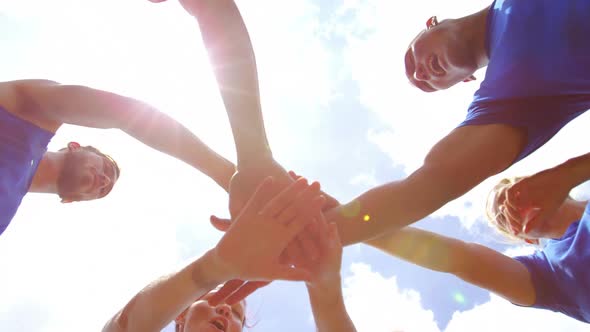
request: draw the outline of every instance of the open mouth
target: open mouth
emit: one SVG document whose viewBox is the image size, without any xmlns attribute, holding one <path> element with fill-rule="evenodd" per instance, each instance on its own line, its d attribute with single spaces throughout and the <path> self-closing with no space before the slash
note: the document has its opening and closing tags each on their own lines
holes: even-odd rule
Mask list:
<svg viewBox="0 0 590 332">
<path fill-rule="evenodd" d="M 438 57 L 436 55 L 432 54 L 429 58 L 428 65 L 430 72 L 435 76 L 443 76 L 447 73 L 445 71 L 440 64 Z"/>
<path fill-rule="evenodd" d="M 226 323 L 221 319 L 215 319 L 210 322 L 210 323 L 214 326 L 220 331 L 226 332 Z"/>
</svg>

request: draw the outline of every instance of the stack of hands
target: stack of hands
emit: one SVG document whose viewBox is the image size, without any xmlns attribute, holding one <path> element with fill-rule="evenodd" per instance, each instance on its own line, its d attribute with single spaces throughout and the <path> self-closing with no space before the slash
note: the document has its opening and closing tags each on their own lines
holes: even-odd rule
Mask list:
<svg viewBox="0 0 590 332">
<path fill-rule="evenodd" d="M 336 225 L 327 223 L 322 211 L 338 206 L 338 202 L 321 191 L 319 182 L 310 183 L 292 172 L 287 173 L 275 162 L 266 167 L 262 167 L 251 171 L 239 171 L 233 176 L 230 187 L 230 206 L 231 220 L 211 216 L 211 222 L 216 228 L 226 232 L 215 248 L 207 253 L 211 268 L 207 279 L 226 284 L 208 300 L 212 306 L 226 301 L 230 305 L 243 299 L 258 288 L 268 284 L 271 280 L 284 280 L 305 281 L 311 296 L 323 297 L 341 295 L 341 284 L 340 275 L 342 248 Z M 256 188 L 252 195 L 252 188 Z"/>
</svg>

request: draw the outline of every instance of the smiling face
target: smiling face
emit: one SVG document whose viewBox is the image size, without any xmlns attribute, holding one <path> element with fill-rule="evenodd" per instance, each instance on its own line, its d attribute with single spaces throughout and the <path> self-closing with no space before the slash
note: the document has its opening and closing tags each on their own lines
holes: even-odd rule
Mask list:
<svg viewBox="0 0 590 332">
<path fill-rule="evenodd" d="M 231 306 L 223 303 L 215 307 L 210 306 L 206 300 L 216 292 L 212 291 L 191 305 L 187 310 L 183 318 L 182 326 L 183 326 L 182 332 L 241 332 L 243 328 L 245 320 L 245 301 L 241 301 Z"/>
<path fill-rule="evenodd" d="M 81 147 L 76 143 L 70 143 L 67 149 L 60 150 L 60 153 L 64 153 L 64 163 L 57 180 L 58 193 L 63 202 L 91 200 L 101 198 L 105 196 L 110 192 L 118 178 L 119 174 L 119 170 L 115 162 L 111 159 L 97 150 L 91 147 Z"/>
<path fill-rule="evenodd" d="M 426 92 L 431 92 L 446 89 L 460 82 L 474 79 L 473 74 L 478 68 L 474 50 L 470 48 L 459 27 L 454 20 L 445 20 L 439 23 L 431 18 L 427 23 L 427 28 L 419 33 L 409 46 L 404 58 L 406 75 L 409 81 L 415 86 Z"/>
</svg>

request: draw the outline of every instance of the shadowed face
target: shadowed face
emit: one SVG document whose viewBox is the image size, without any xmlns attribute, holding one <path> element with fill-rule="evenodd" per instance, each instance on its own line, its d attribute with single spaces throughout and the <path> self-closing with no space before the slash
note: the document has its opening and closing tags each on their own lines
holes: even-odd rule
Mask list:
<svg viewBox="0 0 590 332">
<path fill-rule="evenodd" d="M 245 301 L 241 301 L 231 306 L 225 303 L 222 303 L 215 307 L 211 306 L 206 300 L 215 293 L 215 290 L 210 292 L 202 298 L 192 304 L 188 309 L 184 317 L 183 332 L 241 332 L 245 321 Z"/>
<path fill-rule="evenodd" d="M 60 152 L 65 154 L 64 159 L 64 164 L 57 180 L 58 193 L 63 202 L 80 201 L 98 199 L 104 197 L 110 192 L 118 178 L 118 169 L 114 162 L 107 157 L 96 152 L 89 148 L 81 147 L 75 143 L 69 143 L 68 148 Z"/>
<path fill-rule="evenodd" d="M 474 52 L 463 38 L 458 26 L 451 20 L 446 20 L 438 23 L 435 16 L 427 21 L 427 29 L 421 31 L 410 44 L 404 58 L 406 76 L 413 85 L 426 92 L 431 92 L 446 89 L 460 82 L 474 79 L 473 74 L 478 68 Z"/>
</svg>

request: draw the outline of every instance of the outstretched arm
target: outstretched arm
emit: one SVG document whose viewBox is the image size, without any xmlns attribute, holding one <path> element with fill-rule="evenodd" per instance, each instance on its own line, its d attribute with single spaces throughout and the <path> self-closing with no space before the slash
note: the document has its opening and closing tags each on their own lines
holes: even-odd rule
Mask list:
<svg viewBox="0 0 590 332">
<path fill-rule="evenodd" d="M 432 148 L 421 167 L 405 179 L 380 186 L 367 191 L 351 202 L 325 213 L 330 222 L 337 222 L 342 240 L 345 245 L 368 240 L 379 235 L 395 230 L 424 218 L 450 201 L 462 195 L 490 176 L 507 168 L 517 156 L 525 139 L 522 131 L 516 128 L 504 125 L 483 125 L 479 126 L 467 126 L 455 129 Z"/>
<path fill-rule="evenodd" d="M 238 168 L 247 167 L 272 159 L 272 155 L 266 136 L 261 108 L 256 61 L 250 38 L 246 26 L 236 5 L 233 0 L 179 0 L 188 13 L 195 17 L 199 25 L 203 41 L 207 50 L 228 116 L 234 137 L 237 152 Z"/>
<path fill-rule="evenodd" d="M 507 209 L 506 217 L 514 219 L 512 224 L 518 224 L 522 225 L 521 231 L 528 234 L 531 230 L 527 229 L 527 225 L 539 225 L 552 218 L 567 197 L 573 188 L 590 179 L 590 153 L 588 153 L 568 160 L 565 162 L 552 168 L 544 170 L 533 175 L 525 177 L 506 190 L 505 203 L 504 205 Z"/>
<path fill-rule="evenodd" d="M 435 271 L 453 274 L 467 282 L 495 293 L 516 304 L 528 306 L 533 304 L 535 299 L 535 293 L 528 269 L 520 262 L 484 246 L 473 243 L 467 243 L 457 239 L 447 237 L 420 229 L 409 227 L 405 227 L 395 232 L 372 239 L 366 243 L 378 249 L 412 263 Z"/>
<path fill-rule="evenodd" d="M 305 265 L 310 266 L 312 274 L 310 279 L 307 283 L 307 289 L 314 318 L 318 332 L 356 332 L 356 329 L 346 310 L 342 290 L 341 276 L 340 273 L 341 268 L 342 246 L 338 234 L 337 228 L 335 224 L 327 224 L 322 213 L 318 217 L 320 220 L 315 224 L 318 229 L 317 240 L 320 251 L 319 259 L 315 260 L 308 259 Z"/>
<path fill-rule="evenodd" d="M 120 129 L 148 146 L 179 159 L 201 171 L 210 177 L 227 191 L 229 190 L 229 181 L 236 168 L 232 163 L 212 150 L 189 130 L 177 121 L 147 104 L 135 99 L 109 92 L 78 85 L 64 85 L 51 81 L 37 80 L 18 81 L 16 84 L 23 100 L 27 100 L 29 105 L 33 105 L 42 120 L 41 125 L 46 129 L 54 131 L 63 123 L 96 128 L 115 128 Z"/>
<path fill-rule="evenodd" d="M 230 279 L 239 278 L 257 280 L 281 279 L 286 280 L 305 280 L 309 278 L 309 272 L 300 268 L 293 268 L 281 263 L 279 258 L 287 243 L 293 239 L 319 212 L 324 200 L 308 195 L 299 195 L 308 191 L 318 191 L 318 186 L 309 186 L 303 181 L 297 181 L 274 197 L 271 190 L 272 184 L 267 178 L 258 188 L 232 226 L 215 247 L 180 271 L 155 281 L 140 292 L 104 326 L 104 332 L 135 331 L 148 332 L 161 330 L 190 304 L 216 286 Z"/>
<path fill-rule="evenodd" d="M 161 278 L 147 286 L 131 299 L 125 307 L 109 320 L 103 329 L 104 332 L 143 331 L 147 332 L 154 331 L 160 331 L 194 301 L 208 292 L 219 284 L 225 282 L 226 279 L 215 264 L 212 254 L 209 252 L 181 270 L 177 272 Z"/>
</svg>

